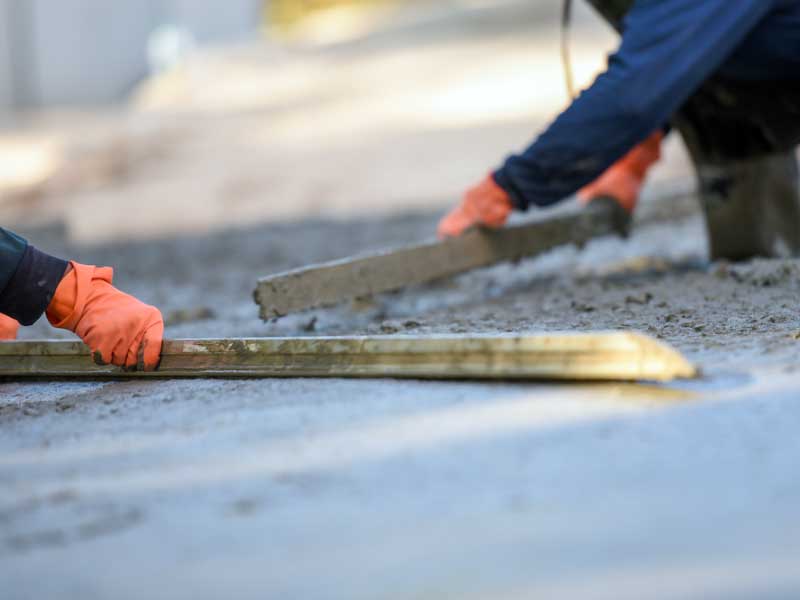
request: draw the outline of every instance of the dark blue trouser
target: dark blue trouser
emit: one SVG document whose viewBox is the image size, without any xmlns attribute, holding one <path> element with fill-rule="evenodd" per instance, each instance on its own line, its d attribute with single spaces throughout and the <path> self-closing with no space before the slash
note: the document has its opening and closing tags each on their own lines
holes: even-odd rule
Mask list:
<svg viewBox="0 0 800 600">
<path fill-rule="evenodd" d="M 67 267 L 67 262 L 37 250 L 24 239 L 10 231 L 0 228 L 0 313 L 14 318 L 24 325 L 31 325 L 45 312 Z"/>
</svg>

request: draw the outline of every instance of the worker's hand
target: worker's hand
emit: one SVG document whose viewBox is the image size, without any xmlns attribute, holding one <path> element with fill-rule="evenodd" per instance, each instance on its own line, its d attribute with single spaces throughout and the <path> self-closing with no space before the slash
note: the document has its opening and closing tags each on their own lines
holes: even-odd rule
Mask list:
<svg viewBox="0 0 800 600">
<path fill-rule="evenodd" d="M 471 227 L 479 225 L 494 228 L 498 228 L 504 225 L 513 209 L 510 197 L 494 180 L 490 174 L 477 185 L 471 188 L 465 193 L 461 203 L 440 221 L 438 228 L 438 234 L 440 238 L 444 238 L 458 236 Z"/>
<path fill-rule="evenodd" d="M 112 364 L 130 369 L 140 366 L 147 370 L 154 370 L 159 364 L 163 335 L 163 321 L 160 310 L 112 287 L 113 269 L 80 264 L 73 261 L 59 285 L 47 310 L 47 318 L 53 326 L 74 331 L 88 346 L 99 364 Z"/>
<path fill-rule="evenodd" d="M 585 204 L 596 198 L 605 197 L 615 199 L 628 213 L 633 213 L 636 205 L 649 168 L 661 158 L 660 148 L 664 133 L 660 130 L 654 133 L 643 142 L 635 147 L 625 156 L 604 172 L 599 178 L 579 191 L 578 196 Z"/>
<path fill-rule="evenodd" d="M 12 318 L 0 313 L 0 341 L 16 340 L 19 327 L 19 322 Z"/>
</svg>

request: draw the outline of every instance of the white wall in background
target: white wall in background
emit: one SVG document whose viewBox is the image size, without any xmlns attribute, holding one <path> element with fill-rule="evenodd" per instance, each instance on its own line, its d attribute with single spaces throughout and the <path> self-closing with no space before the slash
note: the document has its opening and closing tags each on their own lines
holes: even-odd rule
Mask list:
<svg viewBox="0 0 800 600">
<path fill-rule="evenodd" d="M 147 45 L 150 34 L 166 24 L 186 29 L 198 43 L 210 43 L 245 37 L 254 33 L 259 25 L 261 1 L 257 0 L 0 0 L 0 92 L 0 106 L 24 107 L 69 104 L 101 104 L 120 100 L 148 71 Z"/>
</svg>

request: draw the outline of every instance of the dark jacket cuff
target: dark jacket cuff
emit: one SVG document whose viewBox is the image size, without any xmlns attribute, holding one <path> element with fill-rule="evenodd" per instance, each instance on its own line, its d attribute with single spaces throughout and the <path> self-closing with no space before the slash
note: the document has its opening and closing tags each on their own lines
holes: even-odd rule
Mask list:
<svg viewBox="0 0 800 600">
<path fill-rule="evenodd" d="M 50 303 L 57 287 L 63 277 L 68 265 L 66 261 L 46 254 L 29 245 L 27 245 L 17 268 L 5 287 L 0 293 L 0 312 L 19 321 L 23 325 L 28 326 L 36 322 L 46 310 Z"/>
</svg>

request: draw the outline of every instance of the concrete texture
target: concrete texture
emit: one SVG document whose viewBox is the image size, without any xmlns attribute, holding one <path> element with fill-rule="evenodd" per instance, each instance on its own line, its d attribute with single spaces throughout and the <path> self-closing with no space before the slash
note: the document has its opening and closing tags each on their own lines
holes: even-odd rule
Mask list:
<svg viewBox="0 0 800 600">
<path fill-rule="evenodd" d="M 659 598 L 793 597 L 798 588 L 796 450 L 797 413 L 794 394 L 768 388 L 699 403 L 684 397 L 616 387 L 580 389 L 496 385 L 253 381 L 65 386 L 47 402 L 31 398 L 32 387 L 4 389 L 4 403 L 18 403 L 27 414 L 3 411 L 2 573 L 6 598 L 215 598 L 223 595 L 244 598 L 504 597 Z"/>
<path fill-rule="evenodd" d="M 764 260 L 737 266 L 704 263 L 702 227 L 696 217 L 682 223 L 641 227 L 629 243 L 605 239 L 580 252 L 564 248 L 533 261 L 476 272 L 443 284 L 379 298 L 373 305 L 320 310 L 261 325 L 246 290 L 254 284 L 253 273 L 424 233 L 436 219 L 424 215 L 327 225 L 312 222 L 157 243 L 63 248 L 84 261 L 120 264 L 119 282 L 172 313 L 168 335 L 261 335 L 353 332 L 498 331 L 628 328 L 644 330 L 676 345 L 707 371 L 703 381 L 672 386 L 566 386 L 325 380 L 257 380 L 90 383 L 4 383 L 0 387 L 0 570 L 7 598 L 214 598 L 223 595 L 247 598 L 501 597 L 662 598 L 791 598 L 800 588 L 797 569 L 799 488 L 794 473 L 800 450 L 795 441 L 800 415 L 796 408 L 798 315 L 795 310 L 800 263 Z M 172 257 L 154 278 L 148 262 Z M 41 322 L 26 337 L 51 333 Z M 180 313 L 191 300 L 202 309 Z"/>
</svg>

